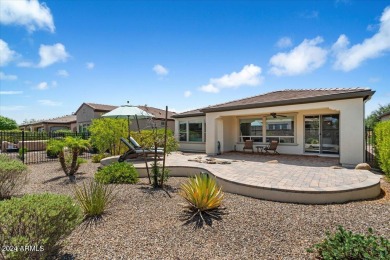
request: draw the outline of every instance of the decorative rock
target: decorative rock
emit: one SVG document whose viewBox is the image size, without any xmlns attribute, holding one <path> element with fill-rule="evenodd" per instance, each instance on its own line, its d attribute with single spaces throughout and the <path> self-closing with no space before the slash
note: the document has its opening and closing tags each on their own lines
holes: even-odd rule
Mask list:
<svg viewBox="0 0 390 260">
<path fill-rule="evenodd" d="M 356 165 L 355 169 L 358 170 L 371 170 L 371 168 L 369 164 L 365 163 L 361 163 L 357 165 Z"/>
<path fill-rule="evenodd" d="M 278 163 L 278 160 L 270 160 L 272 161 L 268 161 L 265 163 Z"/>
</svg>

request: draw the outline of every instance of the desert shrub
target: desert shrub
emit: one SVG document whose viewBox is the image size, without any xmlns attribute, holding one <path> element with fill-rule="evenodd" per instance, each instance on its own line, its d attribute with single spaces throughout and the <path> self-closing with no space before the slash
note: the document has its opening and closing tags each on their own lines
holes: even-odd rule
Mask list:
<svg viewBox="0 0 390 260">
<path fill-rule="evenodd" d="M 28 151 L 28 149 L 26 148 L 19 148 L 18 153 L 19 154 L 18 156 L 22 161 L 25 155 Z"/>
<path fill-rule="evenodd" d="M 199 213 L 202 214 L 202 212 L 207 213 L 220 207 L 224 197 L 224 194 L 221 189 L 217 184 L 215 179 L 204 173 L 201 173 L 189 178 L 186 182 L 181 185 L 179 193 L 186 201 L 188 203 L 187 208 L 197 214 Z"/>
<path fill-rule="evenodd" d="M 69 196 L 50 194 L 42 194 L 26 195 L 21 198 L 14 198 L 0 202 L 0 247 L 11 245 L 20 249 L 16 252 L 10 251 L 6 251 L 0 252 L 5 259 L 45 259 L 54 253 L 61 246 L 60 241 L 65 237 L 70 234 L 75 227 L 80 223 L 82 215 L 80 208 Z M 37 250 L 21 250 L 26 246 L 35 246 Z"/>
<path fill-rule="evenodd" d="M 95 163 L 100 163 L 100 161 L 108 156 L 107 154 L 101 153 L 99 154 L 93 155 L 92 158 L 92 162 Z"/>
<path fill-rule="evenodd" d="M 364 259 L 381 260 L 390 259 L 390 241 L 382 237 L 373 236 L 373 231 L 370 227 L 367 235 L 353 233 L 350 231 L 346 231 L 343 227 L 339 226 L 337 231 L 333 235 L 329 232 L 326 233 L 326 239 L 322 242 L 307 250 L 308 252 L 317 253 L 319 259 Z"/>
<path fill-rule="evenodd" d="M 84 219 L 97 219 L 101 217 L 114 198 L 114 193 L 113 195 L 114 187 L 112 186 L 106 185 L 100 182 L 95 181 L 91 181 L 88 183 L 83 183 L 82 186 L 75 188 L 75 195 L 76 199 L 79 203 L 84 213 Z"/>
<path fill-rule="evenodd" d="M 23 187 L 27 180 L 27 166 L 18 160 L 10 159 L 7 155 L 1 154 L 0 157 L 0 199 L 9 198 L 17 192 Z"/>
<path fill-rule="evenodd" d="M 378 157 L 379 165 L 383 172 L 385 172 L 389 177 L 390 175 L 390 121 L 385 121 L 377 124 L 374 129 L 375 133 L 376 141 L 376 150 Z"/>
<path fill-rule="evenodd" d="M 50 139 L 47 144 L 46 148 L 47 156 L 51 158 L 57 158 L 59 155 L 62 149 L 62 140 L 54 139 Z"/>
<path fill-rule="evenodd" d="M 138 182 L 138 179 L 139 175 L 136 169 L 133 165 L 133 164 L 122 162 L 123 163 L 117 162 L 115 162 L 99 170 L 95 175 L 95 180 L 102 183 L 106 184 L 113 183 L 125 183 L 134 184 Z"/>
<path fill-rule="evenodd" d="M 151 164 L 152 180 L 152 185 L 155 187 L 161 187 L 163 183 L 167 181 L 169 177 L 169 171 L 166 167 L 164 170 L 164 174 L 162 174 L 163 172 L 163 168 L 161 164 L 159 163 L 153 163 Z"/>
</svg>

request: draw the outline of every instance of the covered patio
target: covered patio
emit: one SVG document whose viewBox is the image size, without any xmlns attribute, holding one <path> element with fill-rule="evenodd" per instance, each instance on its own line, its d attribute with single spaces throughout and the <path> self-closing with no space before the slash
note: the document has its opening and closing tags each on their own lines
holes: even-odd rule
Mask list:
<svg viewBox="0 0 390 260">
<path fill-rule="evenodd" d="M 292 203 L 315 204 L 342 203 L 350 201 L 377 198 L 380 194 L 380 176 L 366 170 L 358 170 L 343 168 L 338 165 L 338 158 L 298 155 L 266 155 L 255 153 L 230 152 L 215 156 L 208 156 L 203 153 L 186 153 L 176 152 L 167 157 L 166 165 L 170 170 L 170 176 L 191 176 L 200 172 L 206 172 L 216 177 L 218 182 L 222 186 L 224 191 L 261 199 Z M 145 166 L 141 160 L 131 160 L 142 176 L 146 176 Z M 107 164 L 115 158 L 104 160 L 101 164 Z"/>
</svg>

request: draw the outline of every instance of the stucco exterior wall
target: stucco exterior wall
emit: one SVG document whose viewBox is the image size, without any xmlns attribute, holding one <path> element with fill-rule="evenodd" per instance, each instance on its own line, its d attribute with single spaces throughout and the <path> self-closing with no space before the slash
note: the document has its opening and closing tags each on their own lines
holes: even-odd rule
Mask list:
<svg viewBox="0 0 390 260">
<path fill-rule="evenodd" d="M 77 124 L 90 124 L 92 119 L 98 117 L 98 115 L 95 115 L 95 113 L 93 109 L 87 105 L 86 104 L 82 104 L 84 105 L 78 110 L 76 115 L 77 117 Z"/>
<path fill-rule="evenodd" d="M 290 113 L 295 114 L 295 130 L 296 136 L 294 144 L 279 144 L 278 152 L 288 154 L 305 154 L 304 147 L 304 116 L 312 115 L 339 114 L 340 158 L 340 163 L 344 165 L 353 165 L 364 162 L 364 103 L 362 98 L 313 103 L 273 107 L 249 109 L 230 111 L 207 113 L 206 117 L 207 131 L 206 154 L 217 154 L 217 142 L 221 141 L 221 148 L 222 152 L 230 151 L 234 150 L 234 144 L 237 150 L 242 150 L 243 144 L 239 142 L 239 118 L 244 117 L 259 117 L 268 115 L 273 112 L 283 114 Z"/>
</svg>

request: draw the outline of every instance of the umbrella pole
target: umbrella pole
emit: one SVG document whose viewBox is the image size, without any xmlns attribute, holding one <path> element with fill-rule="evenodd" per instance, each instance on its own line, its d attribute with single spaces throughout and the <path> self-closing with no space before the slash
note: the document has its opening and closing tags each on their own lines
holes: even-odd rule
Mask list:
<svg viewBox="0 0 390 260">
<path fill-rule="evenodd" d="M 127 118 L 128 116 L 128 140 L 130 140 L 130 117 L 128 114 Z"/>
<path fill-rule="evenodd" d="M 164 176 L 165 172 L 165 167 L 166 155 L 166 151 L 167 135 L 167 120 L 168 110 L 168 106 L 166 106 L 165 118 L 165 122 L 164 137 L 164 142 L 163 159 L 163 163 L 162 174 L 161 183 L 161 187 L 163 187 Z"/>
<path fill-rule="evenodd" d="M 151 180 L 150 176 L 149 169 L 146 157 L 146 155 L 144 147 L 143 146 L 143 151 L 145 164 L 146 168 L 149 181 L 149 184 L 151 184 Z M 136 122 L 137 122 L 138 131 L 141 135 L 141 133 L 140 129 L 137 115 L 135 115 Z"/>
</svg>

